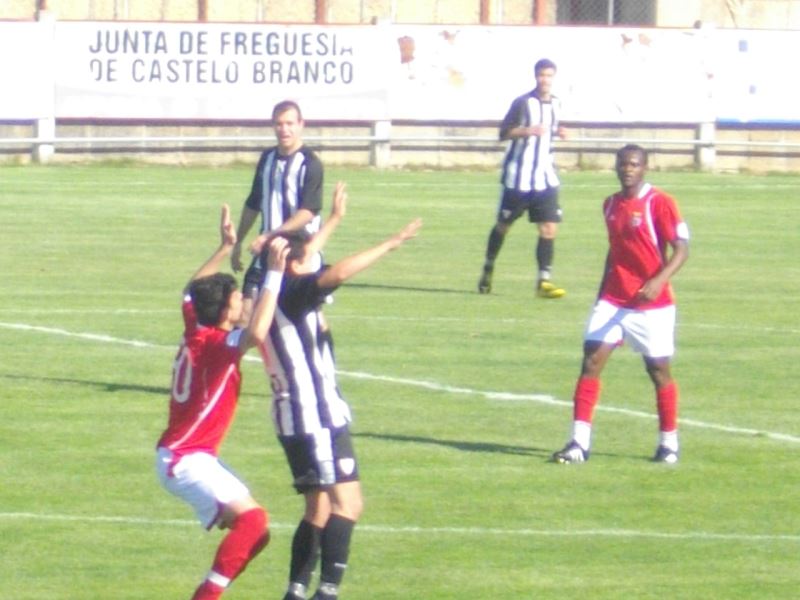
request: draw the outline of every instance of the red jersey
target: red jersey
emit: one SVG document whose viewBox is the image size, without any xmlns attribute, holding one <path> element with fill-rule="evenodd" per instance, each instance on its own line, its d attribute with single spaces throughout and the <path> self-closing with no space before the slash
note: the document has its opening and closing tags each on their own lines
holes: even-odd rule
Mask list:
<svg viewBox="0 0 800 600">
<path fill-rule="evenodd" d="M 672 197 L 646 183 L 637 197 L 625 198 L 621 191 L 604 200 L 603 208 L 609 241 L 609 250 L 606 271 L 600 293 L 600 298 L 620 307 L 643 309 L 667 306 L 675 303 L 671 285 L 667 283 L 658 297 L 649 303 L 637 299 L 637 293 L 646 281 L 658 273 L 667 261 L 667 250 L 669 243 L 679 239 L 689 240 L 688 228 L 682 220 L 676 203 Z"/>
<path fill-rule="evenodd" d="M 243 330 L 237 329 L 229 332 L 215 327 L 200 326 L 197 322 L 193 306 L 188 296 L 183 302 L 184 336 L 174 362 L 168 425 L 157 445 L 172 450 L 176 457 L 194 451 L 204 451 L 216 455 L 233 419 L 238 400 L 241 378 L 239 367 L 241 356 L 237 343 Z"/>
</svg>

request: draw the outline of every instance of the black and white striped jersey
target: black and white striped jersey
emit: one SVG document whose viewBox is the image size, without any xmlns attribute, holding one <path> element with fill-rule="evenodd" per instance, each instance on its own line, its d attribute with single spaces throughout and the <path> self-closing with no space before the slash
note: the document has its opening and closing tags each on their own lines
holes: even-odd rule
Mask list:
<svg viewBox="0 0 800 600">
<path fill-rule="evenodd" d="M 302 207 L 317 215 L 307 228 L 313 233 L 319 228 L 319 212 L 322 206 L 323 168 L 321 161 L 313 151 L 303 146 L 291 155 L 284 157 L 279 154 L 277 147 L 263 152 L 257 165 L 251 191 L 246 201 L 246 206 L 262 215 L 262 232 L 271 231 L 279 227 Z"/>
<path fill-rule="evenodd" d="M 501 138 L 508 129 L 516 127 L 525 127 L 540 124 L 546 127 L 546 132 L 540 136 L 524 137 L 511 140 L 504 160 L 501 177 L 501 182 L 505 188 L 522 192 L 541 191 L 559 186 L 560 182 L 555 168 L 553 152 L 553 136 L 557 133 L 559 124 L 560 101 L 552 95 L 550 101 L 541 101 L 534 90 L 515 99 L 512 103 L 500 127 Z"/>
<path fill-rule="evenodd" d="M 339 391 L 336 379 L 332 339 L 329 331 L 323 325 L 319 308 L 333 288 L 320 288 L 318 281 L 321 271 L 297 277 L 285 275 L 275 314 L 266 343 L 267 368 L 270 376 L 273 394 L 272 412 L 277 434 L 283 436 L 308 435 L 345 426 L 351 419 L 350 409 Z"/>
</svg>

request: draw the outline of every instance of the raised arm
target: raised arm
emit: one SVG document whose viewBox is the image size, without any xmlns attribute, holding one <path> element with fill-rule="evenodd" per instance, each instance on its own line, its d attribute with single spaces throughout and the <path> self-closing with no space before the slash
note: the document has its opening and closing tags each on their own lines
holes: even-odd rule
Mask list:
<svg viewBox="0 0 800 600">
<path fill-rule="evenodd" d="M 267 273 L 257 302 L 252 312 L 250 320 L 239 341 L 239 348 L 241 353 L 245 352 L 251 347 L 265 340 L 272 322 L 280 290 L 287 257 L 289 249 L 286 239 L 282 238 L 275 238 L 270 241 L 268 256 Z"/>
<path fill-rule="evenodd" d="M 421 219 L 417 218 L 406 225 L 403 229 L 384 241 L 368 249 L 343 259 L 327 269 L 320 275 L 319 282 L 320 287 L 335 287 L 371 266 L 387 254 L 400 246 L 406 241 L 415 237 L 422 224 Z"/>
<path fill-rule="evenodd" d="M 331 212 L 328 218 L 320 229 L 306 244 L 306 254 L 311 256 L 321 251 L 332 234 L 341 222 L 346 213 L 347 197 L 346 183 L 340 181 L 337 183 L 334 191 Z"/>
<path fill-rule="evenodd" d="M 237 240 L 236 232 L 230 220 L 230 209 L 227 204 L 223 204 L 221 209 L 220 228 L 220 234 L 221 240 L 220 245 L 217 249 L 201 266 L 190 279 L 184 289 L 184 293 L 186 293 L 192 281 L 219 272 L 221 264 L 230 253 Z"/>
<path fill-rule="evenodd" d="M 241 259 L 241 244 L 249 232 L 259 215 L 259 212 L 251 208 L 245 203 L 240 218 L 239 224 L 237 230 L 237 241 L 233 248 L 231 256 L 231 263 L 232 269 L 236 272 L 243 270 L 243 265 Z"/>
</svg>

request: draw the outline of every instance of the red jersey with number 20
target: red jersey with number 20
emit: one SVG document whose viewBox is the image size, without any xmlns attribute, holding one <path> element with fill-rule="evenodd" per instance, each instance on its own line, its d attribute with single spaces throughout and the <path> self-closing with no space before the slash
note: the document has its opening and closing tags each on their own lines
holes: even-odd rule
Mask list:
<svg viewBox="0 0 800 600">
<path fill-rule="evenodd" d="M 667 283 L 658 297 L 649 303 L 637 298 L 637 294 L 645 282 L 659 272 L 667 260 L 667 250 L 669 243 L 678 239 L 689 240 L 688 228 L 681 218 L 677 205 L 672 197 L 646 183 L 637 197 L 627 198 L 620 191 L 604 200 L 603 208 L 609 241 L 608 262 L 599 297 L 619 307 L 643 309 L 663 307 L 675 304 L 671 285 Z"/>
<path fill-rule="evenodd" d="M 183 315 L 185 327 L 184 337 L 174 361 L 168 425 L 157 445 L 172 450 L 176 457 L 195 451 L 203 451 L 216 455 L 233 419 L 238 400 L 241 378 L 239 367 L 241 357 L 238 346 L 241 329 L 231 331 L 198 325 L 191 301 L 187 295 L 183 304 Z"/>
</svg>

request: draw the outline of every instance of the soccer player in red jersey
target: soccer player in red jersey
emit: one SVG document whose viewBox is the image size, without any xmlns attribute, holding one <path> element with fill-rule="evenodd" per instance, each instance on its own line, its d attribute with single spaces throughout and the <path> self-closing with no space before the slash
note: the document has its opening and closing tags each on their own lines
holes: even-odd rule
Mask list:
<svg viewBox="0 0 800 600">
<path fill-rule="evenodd" d="M 156 467 L 159 479 L 166 490 L 184 500 L 193 507 L 200 522 L 207 530 L 214 526 L 231 529 L 219 545 L 211 570 L 193 595 L 192 600 L 213 600 L 219 598 L 226 588 L 269 541 L 268 514 L 252 497 L 247 487 L 218 460 L 219 449 L 233 419 L 238 400 L 241 378 L 239 367 L 241 358 L 248 349 L 264 339 L 271 324 L 282 279 L 288 247 L 285 240 L 277 238 L 271 242 L 268 269 L 261 295 L 245 328 L 235 327 L 242 314 L 242 295 L 233 276 L 218 272 L 221 264 L 230 254 L 236 242 L 236 231 L 230 220 L 229 208 L 226 204 L 222 210 L 220 229 L 221 245 L 193 276 L 184 290 L 183 313 L 185 328 L 183 339 L 174 362 L 168 426 L 158 441 Z"/>
<path fill-rule="evenodd" d="M 678 391 L 670 370 L 670 360 L 674 353 L 675 303 L 670 281 L 688 258 L 688 229 L 673 198 L 644 181 L 647 164 L 647 153 L 642 147 L 630 144 L 617 152 L 616 169 L 622 190 L 604 200 L 603 211 L 608 232 L 609 249 L 599 295 L 589 319 L 584 336 L 584 356 L 574 395 L 572 440 L 552 456 L 555 463 L 585 462 L 589 456 L 593 413 L 600 394 L 600 375 L 613 350 L 624 341 L 643 356 L 646 370 L 654 385 L 659 421 L 659 442 L 653 461 L 674 464 L 678 459 L 677 413 Z"/>
</svg>

